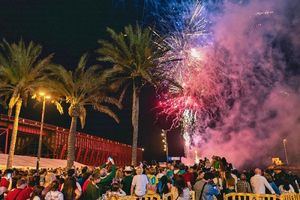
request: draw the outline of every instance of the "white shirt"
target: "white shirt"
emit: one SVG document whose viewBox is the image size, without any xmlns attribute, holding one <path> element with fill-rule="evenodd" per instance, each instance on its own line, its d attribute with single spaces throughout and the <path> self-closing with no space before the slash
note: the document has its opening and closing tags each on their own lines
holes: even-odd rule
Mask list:
<svg viewBox="0 0 300 200">
<path fill-rule="evenodd" d="M 132 186 L 136 187 L 135 188 L 135 194 L 138 196 L 142 196 L 146 194 L 147 189 L 148 179 L 146 175 L 142 174 L 143 175 L 135 175 L 133 178 L 132 182 Z"/>
<path fill-rule="evenodd" d="M 235 191 L 237 191 L 237 185 L 238 179 L 236 175 L 231 173 L 231 176 L 234 178 L 235 182 Z"/>
<path fill-rule="evenodd" d="M 63 194 L 59 191 L 50 191 L 46 194 L 45 199 L 46 200 L 63 200 L 64 198 L 63 199 Z"/>
<path fill-rule="evenodd" d="M 181 196 L 178 197 L 177 200 L 189 200 L 190 198 L 190 192 L 188 188 L 184 188 L 183 190 L 183 194 L 182 192 Z"/>
<path fill-rule="evenodd" d="M 275 193 L 273 189 L 264 176 L 262 176 L 257 174 L 252 177 L 251 176 L 250 182 L 253 189 L 253 193 L 258 194 L 266 194 L 266 188 L 265 190 L 266 186 L 272 194 L 276 194 Z"/>
<path fill-rule="evenodd" d="M 283 193 L 294 193 L 295 192 L 293 187 L 291 186 L 293 185 L 289 185 L 289 190 L 285 190 L 283 187 L 283 185 L 280 185 L 279 188 L 280 192 Z"/>
</svg>

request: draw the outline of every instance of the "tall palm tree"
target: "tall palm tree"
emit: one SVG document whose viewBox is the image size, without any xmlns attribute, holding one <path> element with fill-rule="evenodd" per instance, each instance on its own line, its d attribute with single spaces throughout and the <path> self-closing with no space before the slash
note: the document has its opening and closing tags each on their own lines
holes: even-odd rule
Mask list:
<svg viewBox="0 0 300 200">
<path fill-rule="evenodd" d="M 139 104 L 140 92 L 142 88 L 146 83 L 156 85 L 163 79 L 163 73 L 159 68 L 159 64 L 162 57 L 168 50 L 162 43 L 162 40 L 154 38 L 150 29 L 148 28 L 143 29 L 137 25 L 135 28 L 130 25 L 125 27 L 124 32 L 117 33 L 113 30 L 109 28 L 107 30 L 110 35 L 111 39 L 110 41 L 99 40 L 100 48 L 96 51 L 99 55 L 98 60 L 113 64 L 113 68 L 108 72 L 109 74 L 110 80 L 125 89 L 130 85 L 132 85 L 133 96 L 132 97 L 132 121 L 133 131 L 132 154 L 132 164 L 136 166 L 137 160 L 138 125 L 139 121 Z"/>
<path fill-rule="evenodd" d="M 52 58 L 52 54 L 44 58 L 40 58 L 42 50 L 42 46 L 34 43 L 32 41 L 27 45 L 21 40 L 17 43 L 10 44 L 4 40 L 0 45 L 0 97 L 4 99 L 5 102 L 9 100 L 8 107 L 8 115 L 11 116 L 13 110 L 15 107 L 15 115 L 12 133 L 11 140 L 7 162 L 7 168 L 12 168 L 13 159 L 17 137 L 18 129 L 19 115 L 23 104 L 27 105 L 26 104 L 28 99 L 41 85 L 41 83 L 45 81 L 46 77 L 43 71 L 45 67 L 49 66 Z"/>
<path fill-rule="evenodd" d="M 97 66 L 86 67 L 87 63 L 87 56 L 83 55 L 80 59 L 77 67 L 74 72 L 66 70 L 63 66 L 57 66 L 49 68 L 48 74 L 50 80 L 48 86 L 54 90 L 55 90 L 55 95 L 63 97 L 69 105 L 68 113 L 71 118 L 71 122 L 69 135 L 68 140 L 67 163 L 67 168 L 71 168 L 73 166 L 75 159 L 75 136 L 77 125 L 78 117 L 80 120 L 82 129 L 84 127 L 86 118 L 86 106 L 92 106 L 96 110 L 106 114 L 113 118 L 117 123 L 119 120 L 115 113 L 105 104 L 110 104 L 115 105 L 120 108 L 122 108 L 118 100 L 112 97 L 109 97 L 107 94 L 108 89 L 106 85 L 106 78 L 104 77 L 105 73 Z"/>
</svg>

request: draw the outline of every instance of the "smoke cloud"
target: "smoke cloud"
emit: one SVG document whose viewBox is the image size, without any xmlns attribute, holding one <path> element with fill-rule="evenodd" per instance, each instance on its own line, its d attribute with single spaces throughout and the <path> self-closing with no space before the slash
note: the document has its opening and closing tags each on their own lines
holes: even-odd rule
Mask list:
<svg viewBox="0 0 300 200">
<path fill-rule="evenodd" d="M 193 139 L 200 142 L 194 144 L 194 148 L 203 156 L 219 155 L 224 156 L 234 163 L 236 167 L 262 165 L 270 164 L 272 157 L 279 157 L 285 162 L 282 140 L 287 138 L 287 147 L 289 162 L 295 164 L 300 162 L 300 108 L 300 95 L 299 62 L 300 54 L 299 37 L 300 31 L 299 2 L 279 0 L 266 0 L 262 1 L 255 0 L 248 2 L 233 3 L 228 1 L 223 4 L 221 15 L 213 13 L 211 18 L 213 23 L 212 27 L 215 43 L 226 49 L 230 61 L 226 63 L 230 70 L 230 80 L 234 83 L 239 83 L 234 87 L 242 94 L 234 100 L 232 107 L 226 115 L 222 116 L 222 120 L 218 121 L 216 127 L 206 129 L 205 133 L 199 133 L 200 140 L 196 134 Z M 206 140 L 201 140 L 204 134 L 206 135 Z"/>
</svg>

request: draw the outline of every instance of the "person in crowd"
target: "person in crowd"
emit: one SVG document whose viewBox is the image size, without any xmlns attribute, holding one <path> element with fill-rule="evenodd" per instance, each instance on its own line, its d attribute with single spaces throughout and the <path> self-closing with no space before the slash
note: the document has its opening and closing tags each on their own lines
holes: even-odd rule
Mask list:
<svg viewBox="0 0 300 200">
<path fill-rule="evenodd" d="M 296 193 L 299 193 L 300 192 L 299 183 L 300 179 L 296 174 L 292 174 L 292 173 L 290 170 L 287 175 L 288 175 L 288 179 L 290 183 L 294 189 Z"/>
<path fill-rule="evenodd" d="M 55 180 L 51 183 L 51 187 L 50 189 L 47 193 L 45 197 L 45 200 L 62 200 L 64 199 L 63 194 L 63 193 L 59 191 L 59 182 L 56 180 Z"/>
<path fill-rule="evenodd" d="M 78 178 L 78 182 L 82 187 L 84 183 L 87 179 L 88 179 L 91 174 L 88 170 L 88 167 L 86 166 L 82 168 L 81 173 Z"/>
<path fill-rule="evenodd" d="M 1 178 L 0 185 L 0 200 L 3 200 L 4 198 L 4 194 L 11 190 L 12 186 L 12 180 L 13 170 L 9 169 L 6 169 L 4 172 L 4 173 Z"/>
<path fill-rule="evenodd" d="M 151 194 L 155 194 L 157 189 L 158 180 L 156 176 L 156 171 L 154 167 L 152 167 L 148 169 L 146 173 L 148 178 L 149 183 L 148 186 L 148 193 Z"/>
<path fill-rule="evenodd" d="M 74 176 L 75 176 L 75 170 L 73 169 L 69 169 L 67 173 L 67 178 L 65 179 L 63 184 L 61 190 L 64 196 L 64 199 L 66 200 L 70 200 L 79 199 L 81 195 L 82 191 L 80 184 L 77 182 Z"/>
<path fill-rule="evenodd" d="M 90 200 L 95 200 L 101 197 L 101 191 L 98 185 L 100 183 L 101 179 L 101 177 L 99 173 L 97 172 L 95 172 L 91 177 L 86 189 L 83 196 L 83 199 Z"/>
<path fill-rule="evenodd" d="M 248 181 L 247 182 L 247 178 L 245 174 L 241 174 L 240 176 L 240 180 L 238 180 L 237 185 L 237 191 L 235 192 L 240 193 L 252 193 L 251 187 Z"/>
<path fill-rule="evenodd" d="M 158 182 L 157 186 L 157 190 L 156 192 L 162 196 L 163 194 L 167 194 L 169 191 L 168 182 L 167 171 L 168 170 L 160 168 L 162 169 L 158 170 L 161 172 L 157 175 Z"/>
<path fill-rule="evenodd" d="M 217 187 L 214 183 L 213 180 L 214 176 L 212 172 L 207 172 L 204 174 L 204 178 L 206 182 L 203 187 L 202 191 L 200 193 L 199 199 L 202 200 L 212 200 L 217 197 L 220 193 L 219 189 Z"/>
<path fill-rule="evenodd" d="M 34 190 L 34 187 L 36 183 L 34 179 L 35 178 L 31 176 L 31 177 L 28 178 L 28 184 L 25 189 L 20 192 L 17 197 L 16 200 L 26 200 L 30 198 L 31 194 Z"/>
<path fill-rule="evenodd" d="M 264 176 L 267 180 L 277 195 L 280 195 L 281 193 L 279 189 L 275 183 L 271 174 L 267 173 L 264 173 Z M 270 194 L 270 191 L 269 192 Z"/>
<path fill-rule="evenodd" d="M 185 172 L 184 174 L 183 172 L 183 177 L 189 189 L 192 190 L 192 185 L 194 181 L 193 173 L 194 171 L 192 167 L 188 167 L 186 171 Z"/>
<path fill-rule="evenodd" d="M 109 189 L 116 174 L 116 167 L 114 161 L 111 157 L 109 157 L 106 163 L 101 166 L 100 173 L 100 179 L 101 179 L 99 183 L 97 183 L 98 187 L 100 188 L 101 194 L 101 195 L 105 194 L 108 189 L 109 191 Z M 110 163 L 110 173 L 109 170 L 107 168 Z"/>
<path fill-rule="evenodd" d="M 136 174 L 133 178 L 131 188 L 131 195 L 136 195 L 134 196 L 140 197 L 144 196 L 147 192 L 148 187 L 149 183 L 147 176 L 144 174 L 143 173 L 143 168 L 142 166 L 138 166 L 137 168 L 136 166 Z"/>
<path fill-rule="evenodd" d="M 193 187 L 193 188 L 195 192 L 196 199 L 199 200 L 200 198 L 200 196 L 205 184 L 206 184 L 206 181 L 204 179 L 204 174 L 206 174 L 202 171 L 199 171 L 196 183 L 195 184 Z"/>
<path fill-rule="evenodd" d="M 168 179 L 173 179 L 174 175 L 174 165 L 173 165 L 170 163 L 168 163 L 167 168 L 167 175 Z"/>
<path fill-rule="evenodd" d="M 219 171 L 215 171 L 214 174 L 214 176 L 213 181 L 216 186 L 217 186 L 220 191 L 224 190 L 223 189 L 223 183 L 221 175 Z"/>
<path fill-rule="evenodd" d="M 224 190 L 225 194 L 227 194 L 235 192 L 236 185 L 235 183 L 235 179 L 232 175 L 230 171 L 226 171 L 225 173 L 225 177 L 224 182 L 225 180 L 225 185 L 223 186 L 225 186 Z"/>
<path fill-rule="evenodd" d="M 181 200 L 189 200 L 190 198 L 190 191 L 186 183 L 186 182 L 182 176 L 179 176 L 175 181 L 174 185 L 177 191 L 177 194 L 174 195 L 174 199 Z"/>
<path fill-rule="evenodd" d="M 275 192 L 264 176 L 262 176 L 262 172 L 261 169 L 257 168 L 255 170 L 255 174 L 252 178 L 251 176 L 250 182 L 253 190 L 253 193 L 258 194 L 266 194 L 266 186 L 271 193 L 271 194 L 275 194 Z"/>
<path fill-rule="evenodd" d="M 122 189 L 125 191 L 126 195 L 130 195 L 132 193 L 130 193 L 132 181 L 133 180 L 133 176 L 132 174 L 133 170 L 131 166 L 126 166 L 124 170 L 124 176 L 121 182 L 122 186 Z"/>
<path fill-rule="evenodd" d="M 8 192 L 6 199 L 7 200 L 14 200 L 18 197 L 19 193 L 23 191 L 27 185 L 27 183 L 25 179 L 22 178 L 18 180 L 17 183 L 17 187 Z"/>
<path fill-rule="evenodd" d="M 44 189 L 44 187 L 39 185 L 35 186 L 30 198 L 30 200 L 42 200 L 43 198 L 42 193 Z"/>
<path fill-rule="evenodd" d="M 92 176 L 91 174 L 88 178 L 89 179 L 86 179 L 82 187 L 82 192 L 84 193 L 86 191 L 87 187 L 91 180 Z"/>
<path fill-rule="evenodd" d="M 52 170 L 48 172 L 45 175 L 45 179 L 44 179 L 45 181 L 43 185 L 44 189 L 43 192 L 43 196 L 45 196 L 46 195 L 48 191 L 50 191 L 52 183 L 52 182 L 56 180 L 56 176 L 55 175 L 52 171 Z"/>
<path fill-rule="evenodd" d="M 113 178 L 113 182 L 116 182 L 121 183 L 122 179 L 123 181 L 124 173 L 122 168 L 120 168 L 116 170 L 116 174 L 114 180 Z"/>
<path fill-rule="evenodd" d="M 120 197 L 126 196 L 126 194 L 121 188 L 119 183 L 118 182 L 114 182 L 116 183 L 113 183 L 110 190 L 106 192 L 106 199 L 111 199 L 112 197 L 116 197 L 117 200 Z"/>
<path fill-rule="evenodd" d="M 8 170 L 1 174 L 0 189 L 3 199 L 6 194 L 8 200 L 22 200 L 35 199 L 56 200 L 67 199 L 72 200 L 116 199 L 125 195 L 133 195 L 142 199 L 147 194 L 157 194 L 161 197 L 165 194 L 169 194 L 175 200 L 182 200 L 189 199 L 191 188 L 190 190 L 189 185 L 194 189 L 196 200 L 211 200 L 215 199 L 222 200 L 224 193 L 238 192 L 239 193 L 251 193 L 251 189 L 256 194 L 263 194 L 298 193 L 298 189 L 299 177 L 290 172 L 288 173 L 282 170 L 273 170 L 267 169 L 264 173 L 259 169 L 241 171 L 241 175 L 231 164 L 217 156 L 214 156 L 212 162 L 207 159 L 200 159 L 198 163 L 190 167 L 178 161 L 165 165 L 160 165 L 156 162 L 152 162 L 148 165 L 146 162 L 136 167 L 136 176 L 133 176 L 134 169 L 129 165 L 124 168 L 120 168 L 117 172 L 113 161 L 110 157 L 105 164 L 100 168 L 97 167 L 91 168 L 86 167 L 67 170 L 63 168 L 51 169 L 40 169 L 40 173 L 34 170 L 27 168 L 23 168 Z M 236 184 L 234 175 L 241 177 Z M 211 167 L 207 169 L 208 163 L 210 161 Z M 48 188 L 40 187 L 40 183 Z M 153 188 L 148 186 L 152 183 Z M 89 178 L 84 177 L 89 174 Z M 42 194 L 39 190 L 43 190 Z"/>
<path fill-rule="evenodd" d="M 282 194 L 287 193 L 295 193 L 295 191 L 293 187 L 290 183 L 288 179 L 286 177 L 283 181 L 283 184 L 279 186 L 279 189 Z"/>
</svg>

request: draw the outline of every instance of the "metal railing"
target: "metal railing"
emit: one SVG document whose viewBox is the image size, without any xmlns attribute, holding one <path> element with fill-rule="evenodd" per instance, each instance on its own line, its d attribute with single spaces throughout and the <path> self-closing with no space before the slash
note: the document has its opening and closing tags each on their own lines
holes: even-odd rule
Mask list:
<svg viewBox="0 0 300 200">
<path fill-rule="evenodd" d="M 261 194 L 243 193 L 229 193 L 231 194 L 227 194 L 224 196 L 224 200 L 300 200 L 300 194 L 296 193 L 285 193 L 279 196 L 278 195 L 268 194 Z"/>
<path fill-rule="evenodd" d="M 281 195 L 280 196 L 280 200 L 300 200 L 300 194 L 298 193 L 285 193 Z"/>
<path fill-rule="evenodd" d="M 241 193 L 240 193 L 232 193 L 224 195 L 224 200 L 300 200 L 300 194 L 298 193 L 286 193 L 279 196 L 278 195 L 264 194 Z M 171 193 L 166 193 L 168 194 L 165 194 L 161 197 L 157 194 L 146 195 L 142 197 L 130 196 L 119 197 L 115 197 L 111 200 L 136 200 L 140 199 L 151 200 L 174 200 L 174 199 Z M 195 191 L 190 191 L 190 200 L 195 200 Z"/>
</svg>

